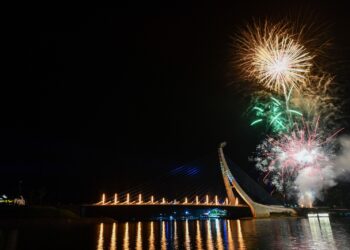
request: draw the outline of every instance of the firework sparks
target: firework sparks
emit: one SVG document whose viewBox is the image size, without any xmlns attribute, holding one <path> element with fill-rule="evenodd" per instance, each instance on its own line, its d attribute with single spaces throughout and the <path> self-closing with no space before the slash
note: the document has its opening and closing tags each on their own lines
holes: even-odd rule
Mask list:
<svg viewBox="0 0 350 250">
<path fill-rule="evenodd" d="M 270 95 L 256 98 L 252 106 L 251 111 L 255 116 L 255 120 L 252 121 L 250 125 L 252 126 L 256 126 L 263 123 L 268 127 L 266 128 L 274 133 L 288 132 L 292 128 L 295 122 L 296 118 L 300 118 L 304 115 L 296 109 L 290 109 L 289 105 L 285 102 L 274 97 Z"/>
<path fill-rule="evenodd" d="M 341 109 L 345 104 L 346 98 L 341 98 L 342 95 L 340 87 L 335 84 L 334 77 L 329 74 L 323 74 L 319 76 L 313 76 L 309 78 L 308 88 L 304 88 L 301 92 L 294 92 L 290 99 L 290 102 L 293 107 L 298 107 L 303 112 L 305 121 L 312 120 L 313 117 L 319 116 L 323 117 L 322 121 L 325 128 L 334 128 L 342 126 L 341 119 L 343 115 Z"/>
<path fill-rule="evenodd" d="M 325 62 L 321 60 L 325 48 L 329 46 L 329 40 L 325 39 L 323 31 L 313 25 L 291 25 L 287 22 L 270 23 L 266 21 L 261 23 L 257 22 L 247 26 L 236 38 L 235 43 L 234 66 L 238 68 L 244 79 L 255 83 L 259 88 L 255 93 L 249 112 L 254 114 L 254 119 L 250 122 L 251 126 L 266 126 L 266 132 L 273 133 L 257 147 L 257 153 L 254 159 L 257 169 L 263 173 L 263 181 L 273 186 L 275 190 L 280 192 L 287 198 L 291 198 L 296 195 L 300 205 L 311 207 L 314 200 L 320 198 L 323 190 L 335 185 L 338 174 L 335 150 L 337 145 L 333 138 L 339 131 L 328 137 L 325 131 L 342 126 L 340 108 L 344 105 L 344 101 L 339 94 L 339 87 L 335 86 L 333 75 L 325 72 L 320 63 Z M 319 126 L 319 118 L 315 123 L 315 117 L 323 117 L 321 126 Z M 343 159 L 347 159 L 346 153 Z"/>
<path fill-rule="evenodd" d="M 301 43 L 296 35 L 290 33 L 291 30 L 287 28 L 287 25 L 281 24 L 272 25 L 266 21 L 263 27 L 258 25 L 250 26 L 236 39 L 237 43 L 236 45 L 239 58 L 238 63 L 239 67 L 243 72 L 244 77 L 251 80 L 256 80 L 266 88 L 286 95 L 290 88 L 297 88 L 306 83 L 312 64 L 313 57 Z"/>
<path fill-rule="evenodd" d="M 318 121 L 317 121 L 312 131 L 306 124 L 303 129 L 295 129 L 289 134 L 283 134 L 273 138 L 269 138 L 257 147 L 259 156 L 254 159 L 256 163 L 257 168 L 264 173 L 264 181 L 272 184 L 278 191 L 282 192 L 294 190 L 298 192 L 302 192 L 295 181 L 297 178 L 301 179 L 299 175 L 307 176 L 307 179 L 312 179 L 312 176 L 317 176 L 317 179 L 322 179 L 322 173 L 326 173 L 325 169 L 329 168 L 332 165 L 333 149 L 332 139 L 339 131 L 335 133 L 331 136 L 325 139 L 318 131 Z M 308 194 L 301 193 L 300 197 L 304 200 L 310 200 L 310 194 L 312 194 L 314 190 L 307 190 Z"/>
</svg>

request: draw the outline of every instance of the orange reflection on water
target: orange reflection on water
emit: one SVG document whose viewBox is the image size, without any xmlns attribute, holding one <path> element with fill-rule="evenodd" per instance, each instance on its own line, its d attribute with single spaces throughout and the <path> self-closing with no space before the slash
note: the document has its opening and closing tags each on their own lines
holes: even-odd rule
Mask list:
<svg viewBox="0 0 350 250">
<path fill-rule="evenodd" d="M 154 240 L 154 227 L 153 220 L 150 224 L 150 229 L 149 244 L 149 248 L 150 250 L 154 250 L 155 249 Z"/>
<path fill-rule="evenodd" d="M 217 234 L 217 249 L 221 250 L 222 248 L 223 250 L 223 241 L 221 233 L 220 222 L 219 224 L 219 219 L 216 219 L 215 222 L 215 227 Z"/>
<path fill-rule="evenodd" d="M 245 249 L 246 247 L 245 245 L 243 236 L 241 226 L 241 221 L 239 220 L 237 220 L 237 225 L 238 239 L 239 249 Z"/>
<path fill-rule="evenodd" d="M 125 249 L 129 249 L 129 225 L 127 221 L 125 224 L 125 230 L 124 234 L 123 247 Z"/>
<path fill-rule="evenodd" d="M 200 226 L 200 222 L 198 219 L 196 222 L 196 245 L 197 249 L 202 249 L 202 240 Z"/>
<path fill-rule="evenodd" d="M 226 220 L 227 233 L 228 239 L 228 249 L 234 249 L 234 243 L 232 235 L 230 220 Z"/>
<path fill-rule="evenodd" d="M 143 249 L 142 248 L 142 227 L 141 222 L 138 222 L 137 227 L 136 245 L 136 249 L 139 250 Z"/>
<path fill-rule="evenodd" d="M 117 227 L 116 223 L 113 223 L 112 230 L 111 238 L 110 247 L 111 250 L 116 250 L 117 242 L 117 237 L 116 233 L 117 235 L 116 229 Z"/>
<path fill-rule="evenodd" d="M 166 243 L 165 228 L 165 221 L 162 221 L 162 226 L 161 231 L 162 229 L 161 234 L 161 249 L 166 249 L 166 245 L 167 241 Z"/>
<path fill-rule="evenodd" d="M 191 245 L 190 238 L 189 229 L 188 220 L 186 220 L 185 223 L 185 247 L 187 249 L 191 249 Z"/>
<path fill-rule="evenodd" d="M 213 242 L 212 238 L 211 225 L 211 221 L 209 220 L 207 220 L 207 225 L 206 223 L 207 231 L 207 249 L 213 249 Z"/>
<path fill-rule="evenodd" d="M 104 224 L 102 223 L 100 223 L 98 238 L 97 250 L 103 250 L 104 240 L 103 236 L 104 232 L 103 233 L 104 229 L 103 231 L 104 227 Z"/>
<path fill-rule="evenodd" d="M 174 224 L 174 246 L 176 250 L 178 247 L 178 242 L 177 227 L 177 223 L 175 219 Z"/>
</svg>

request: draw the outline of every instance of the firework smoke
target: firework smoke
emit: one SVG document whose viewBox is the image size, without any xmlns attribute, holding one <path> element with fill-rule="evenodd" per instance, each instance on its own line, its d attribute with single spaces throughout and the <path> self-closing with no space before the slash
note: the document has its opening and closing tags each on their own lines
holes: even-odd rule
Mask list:
<svg viewBox="0 0 350 250">
<path fill-rule="evenodd" d="M 313 203 L 316 198 L 322 201 L 323 197 L 323 191 L 327 190 L 327 189 L 336 185 L 336 177 L 335 168 L 333 164 L 327 164 L 321 167 L 323 168 L 315 169 L 309 167 L 301 170 L 298 174 L 294 182 L 298 192 L 297 191 L 298 204 L 305 207 L 312 207 Z"/>
<path fill-rule="evenodd" d="M 299 188 L 298 197 L 299 204 L 310 207 L 315 199 L 323 200 L 323 192 L 327 190 L 327 189 L 336 185 L 338 181 L 350 181 L 349 175 L 350 171 L 350 136 L 344 136 L 337 139 L 340 146 L 340 150 L 339 154 L 332 156 L 332 161 L 325 164 L 322 168 L 317 171 L 307 168 L 300 171 L 295 181 L 295 185 Z"/>
<path fill-rule="evenodd" d="M 335 159 L 334 164 L 336 167 L 336 176 L 338 180 L 341 180 L 350 181 L 350 136 L 344 136 L 339 138 L 340 152 L 338 155 Z"/>
</svg>

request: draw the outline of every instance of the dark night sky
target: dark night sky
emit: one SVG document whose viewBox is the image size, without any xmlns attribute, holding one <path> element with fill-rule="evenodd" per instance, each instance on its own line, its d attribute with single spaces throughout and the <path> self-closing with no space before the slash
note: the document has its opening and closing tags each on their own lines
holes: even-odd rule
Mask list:
<svg viewBox="0 0 350 250">
<path fill-rule="evenodd" d="M 331 34 L 336 48 L 341 56 L 340 68 L 345 68 L 346 60 L 350 59 L 348 30 L 350 19 L 347 7 L 334 1 L 316 6 L 309 4 L 304 8 L 301 0 L 299 4 L 288 1 L 259 1 L 255 3 L 244 0 L 244 4 L 234 3 L 229 6 L 203 6 L 195 9 L 175 8 L 136 8 L 81 10 L 66 10 L 50 9 L 43 11 L 19 11 L 12 14 L 3 37 L 7 45 L 2 47 L 5 56 L 5 74 L 1 86 L 0 173 L 1 177 L 0 192 L 13 192 L 19 179 L 23 180 L 23 188 L 29 190 L 44 186 L 60 200 L 92 200 L 101 190 L 113 192 L 126 180 L 137 182 L 136 177 L 132 177 L 137 171 L 146 178 L 154 174 L 215 152 L 218 143 L 225 140 L 231 143 L 227 150 L 231 158 L 244 167 L 248 166 L 247 159 L 259 140 L 258 132 L 248 127 L 248 119 L 243 115 L 248 103 L 230 84 L 238 80 L 234 72 L 230 71 L 231 36 L 247 21 L 266 16 L 275 19 L 291 14 L 306 13 L 305 8 L 310 9 L 324 20 L 332 24 Z M 340 71 L 340 78 L 348 78 L 344 69 Z M 69 189 L 73 194 L 67 195 Z"/>
</svg>

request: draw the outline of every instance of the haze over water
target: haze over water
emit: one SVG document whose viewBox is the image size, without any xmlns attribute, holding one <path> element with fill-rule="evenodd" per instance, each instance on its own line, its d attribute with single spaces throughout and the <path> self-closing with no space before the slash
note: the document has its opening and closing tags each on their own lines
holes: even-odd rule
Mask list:
<svg viewBox="0 0 350 250">
<path fill-rule="evenodd" d="M 26 226 L 15 228 L 0 229 L 0 233 L 5 249 L 95 249 L 99 250 L 108 249 L 238 249 L 350 249 L 350 218 L 335 219 L 323 218 L 270 218 L 268 219 L 225 220 L 177 221 L 167 221 L 121 222 L 84 225 L 70 224 Z"/>
</svg>

